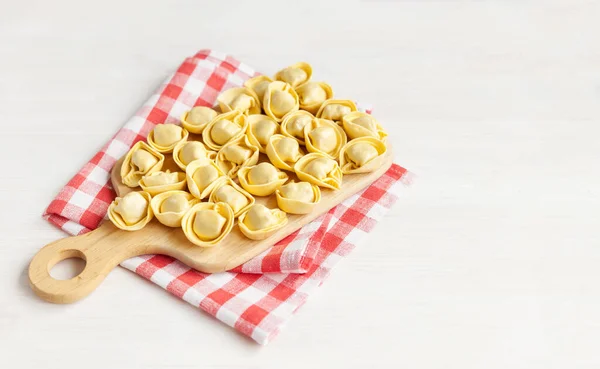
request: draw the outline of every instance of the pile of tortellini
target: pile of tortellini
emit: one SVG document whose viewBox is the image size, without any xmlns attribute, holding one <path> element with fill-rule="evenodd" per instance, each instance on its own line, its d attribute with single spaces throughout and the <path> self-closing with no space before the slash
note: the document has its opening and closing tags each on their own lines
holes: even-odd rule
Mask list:
<svg viewBox="0 0 600 369">
<path fill-rule="evenodd" d="M 148 135 L 147 142 L 137 142 L 124 158 L 120 171 L 123 184 L 132 188 L 141 187 L 141 191 L 134 191 L 115 199 L 108 209 L 109 219 L 120 229 L 131 231 L 142 229 L 153 217 L 168 227 L 180 227 L 191 242 L 202 247 L 215 246 L 231 232 L 236 219 L 240 230 L 246 237 L 255 240 L 265 239 L 287 224 L 287 214 L 309 214 L 321 198 L 321 188 L 336 190 L 341 188 L 343 175 L 370 172 L 381 166 L 387 150 L 385 140 L 387 135 L 377 120 L 370 115 L 359 111 L 352 100 L 334 99 L 332 89 L 327 83 L 311 81 L 312 69 L 308 63 L 298 63 L 281 70 L 272 78 L 261 75 L 246 81 L 243 87 L 235 87 L 222 92 L 217 100 L 221 113 L 209 107 L 196 106 L 182 116 L 181 124 L 159 124 Z M 270 196 L 275 194 L 279 209 L 270 209 L 255 202 L 255 196 Z M 172 155 L 172 159 L 182 171 L 162 170 L 166 155 Z"/>
</svg>

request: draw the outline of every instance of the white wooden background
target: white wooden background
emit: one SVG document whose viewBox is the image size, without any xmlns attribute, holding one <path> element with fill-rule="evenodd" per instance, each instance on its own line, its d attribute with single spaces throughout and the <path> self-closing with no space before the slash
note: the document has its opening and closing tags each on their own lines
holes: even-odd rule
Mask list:
<svg viewBox="0 0 600 369">
<path fill-rule="evenodd" d="M 600 5 L 593 1 L 422 1 L 396 0 L 294 2 L 166 1 L 13 1 L 1 0 L 0 10 L 0 199 L 0 366 L 8 368 L 363 368 L 367 367 L 436 368 L 598 368 L 600 332 Z M 375 114 L 389 131 L 399 163 L 418 174 L 419 180 L 365 242 L 338 266 L 330 278 L 270 345 L 262 348 L 182 301 L 123 269 L 114 270 L 97 291 L 80 303 L 64 306 L 45 304 L 30 292 L 25 273 L 29 260 L 42 245 L 65 236 L 40 218 L 42 211 L 63 184 L 99 149 L 181 60 L 201 48 L 214 48 L 232 54 L 267 74 L 301 59 L 313 63 L 316 77 L 331 82 L 337 94 L 375 104 Z"/>
</svg>

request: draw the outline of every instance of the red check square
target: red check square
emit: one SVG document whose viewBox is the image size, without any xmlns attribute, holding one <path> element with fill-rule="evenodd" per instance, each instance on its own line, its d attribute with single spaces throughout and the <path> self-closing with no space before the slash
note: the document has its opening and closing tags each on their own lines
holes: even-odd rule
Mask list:
<svg viewBox="0 0 600 369">
<path fill-rule="evenodd" d="M 226 78 L 225 78 L 217 73 L 213 73 L 208 80 L 206 84 L 216 91 L 220 91 L 225 83 L 226 83 Z"/>
</svg>

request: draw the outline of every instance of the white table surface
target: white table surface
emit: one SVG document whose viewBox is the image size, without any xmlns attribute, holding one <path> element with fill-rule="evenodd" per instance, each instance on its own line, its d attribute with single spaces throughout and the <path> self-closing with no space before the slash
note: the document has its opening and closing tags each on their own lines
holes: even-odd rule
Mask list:
<svg viewBox="0 0 600 369">
<path fill-rule="evenodd" d="M 356 368 L 392 366 L 406 368 L 596 368 L 600 366 L 600 216 L 600 5 L 591 1 L 538 2 L 530 1 L 347 1 L 343 3 L 220 2 L 179 1 L 148 5 L 149 1 L 2 1 L 0 16 L 0 154 L 4 163 L 0 176 L 0 349 L 3 368 Z M 270 345 L 261 347 L 212 318 L 124 269 L 115 270 L 90 297 L 73 305 L 52 305 L 39 300 L 29 289 L 26 276 L 27 263 L 40 247 L 65 235 L 40 218 L 45 207 L 61 187 L 124 122 L 180 61 L 200 48 L 214 48 L 232 54 L 267 74 L 301 59 L 313 62 L 316 77 L 330 81 L 338 95 L 373 103 L 394 144 L 398 162 L 418 174 L 419 179 L 365 242 L 337 266 L 328 280 Z"/>
</svg>

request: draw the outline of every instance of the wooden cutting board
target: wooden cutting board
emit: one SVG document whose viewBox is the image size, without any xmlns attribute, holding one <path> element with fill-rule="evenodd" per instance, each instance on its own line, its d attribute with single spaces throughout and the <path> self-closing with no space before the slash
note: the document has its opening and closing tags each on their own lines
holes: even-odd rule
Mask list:
<svg viewBox="0 0 600 369">
<path fill-rule="evenodd" d="M 288 214 L 288 224 L 271 236 L 262 241 L 254 241 L 244 237 L 236 224 L 229 235 L 214 248 L 201 248 L 189 242 L 180 228 L 168 228 L 154 219 L 141 230 L 132 232 L 124 231 L 117 228 L 108 220 L 104 221 L 99 228 L 83 235 L 65 238 L 49 244 L 40 250 L 32 259 L 29 269 L 30 284 L 35 293 L 44 300 L 55 303 L 72 303 L 90 294 L 102 281 L 109 272 L 123 261 L 134 256 L 149 254 L 164 254 L 175 258 L 193 268 L 203 272 L 214 273 L 232 269 L 251 259 L 348 198 L 371 184 L 388 170 L 392 163 L 392 150 L 389 146 L 385 163 L 377 170 L 366 174 L 344 175 L 341 189 L 337 191 L 322 189 L 322 197 L 312 213 L 304 215 Z M 83 259 L 86 263 L 84 270 L 77 276 L 68 280 L 56 280 L 48 273 L 57 262 L 73 257 Z M 121 184 L 120 171 L 121 159 L 115 165 L 111 174 L 112 185 L 119 197 L 133 190 Z M 256 203 L 261 203 L 270 208 L 277 208 L 276 197 L 273 195 L 268 197 L 256 197 Z M 180 171 L 169 156 L 162 170 L 169 169 Z M 290 178 L 295 180 L 295 175 L 291 174 Z"/>
</svg>

